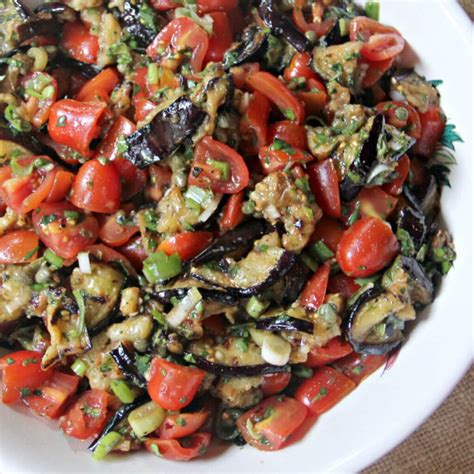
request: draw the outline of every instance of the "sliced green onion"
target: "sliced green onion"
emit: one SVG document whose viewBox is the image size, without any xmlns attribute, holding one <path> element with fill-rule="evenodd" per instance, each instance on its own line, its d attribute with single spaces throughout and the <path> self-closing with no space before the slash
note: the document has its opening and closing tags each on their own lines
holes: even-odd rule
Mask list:
<svg viewBox="0 0 474 474">
<path fill-rule="evenodd" d="M 300 254 L 300 256 L 301 260 L 314 272 L 318 268 L 318 264 L 312 257 L 312 256 L 307 253 L 304 252 Z"/>
<path fill-rule="evenodd" d="M 155 283 L 165 281 L 181 273 L 182 266 L 180 256 L 176 253 L 169 256 L 160 251 L 155 253 L 150 254 L 143 264 L 143 273 L 150 283 Z"/>
<path fill-rule="evenodd" d="M 221 180 L 227 181 L 229 179 L 230 175 L 230 167 L 229 163 L 221 161 L 211 159 L 207 159 L 206 162 L 215 169 L 219 171 L 221 175 Z"/>
<path fill-rule="evenodd" d="M 339 19 L 339 28 L 341 36 L 344 36 L 348 35 L 349 31 L 349 22 L 347 19 L 343 18 Z"/>
<path fill-rule="evenodd" d="M 22 132 L 26 132 L 31 131 L 31 124 L 21 119 L 22 118 L 18 115 L 17 108 L 12 104 L 10 104 L 5 108 L 4 115 L 5 118 L 15 130 Z"/>
<path fill-rule="evenodd" d="M 379 19 L 380 9 L 380 5 L 379 1 L 366 1 L 365 8 L 365 12 L 367 16 L 373 19 L 378 21 Z"/>
<path fill-rule="evenodd" d="M 292 367 L 292 373 L 296 376 L 300 378 L 304 378 L 307 379 L 311 378 L 313 374 L 313 370 L 310 368 L 303 365 L 297 365 Z"/>
<path fill-rule="evenodd" d="M 86 362 L 81 359 L 76 359 L 72 365 L 71 364 L 71 369 L 74 373 L 80 377 L 84 376 L 89 367 L 89 366 Z"/>
<path fill-rule="evenodd" d="M 42 99 L 43 97 L 42 93 L 30 87 L 29 87 L 25 89 L 25 93 L 30 96 L 32 97 L 36 97 L 37 98 Z"/>
<path fill-rule="evenodd" d="M 31 174 L 34 168 L 34 160 L 30 160 L 32 161 L 26 166 L 22 166 L 18 161 L 18 157 L 13 157 L 10 162 L 11 169 L 14 175 L 17 176 L 21 177 L 23 176 L 27 176 Z"/>
<path fill-rule="evenodd" d="M 158 84 L 159 80 L 159 72 L 158 65 L 155 63 L 150 63 L 149 65 L 148 63 L 147 74 L 147 82 L 152 85 Z"/>
<path fill-rule="evenodd" d="M 79 337 L 84 332 L 85 326 L 85 305 L 84 296 L 82 290 L 78 289 L 77 289 L 73 291 L 73 295 L 75 298 L 78 306 L 79 312 L 79 325 L 78 329 Z"/>
<path fill-rule="evenodd" d="M 246 310 L 249 315 L 254 318 L 258 318 L 269 306 L 269 302 L 263 299 L 259 298 L 253 295 L 248 301 L 245 307 Z"/>
<path fill-rule="evenodd" d="M 139 439 L 151 433 L 161 426 L 165 419 L 167 414 L 167 412 L 153 401 L 150 401 L 132 411 L 128 416 L 128 422 Z"/>
<path fill-rule="evenodd" d="M 322 240 L 320 240 L 314 244 L 311 248 L 310 251 L 311 255 L 317 259 L 318 261 L 323 262 L 333 257 L 334 257 L 334 253 L 327 246 Z"/>
<path fill-rule="evenodd" d="M 47 248 L 43 255 L 46 261 L 56 268 L 61 268 L 63 265 L 64 260 L 60 257 L 54 252 L 51 249 Z"/>
<path fill-rule="evenodd" d="M 111 380 L 111 388 L 113 392 L 119 399 L 123 403 L 132 403 L 135 399 L 135 395 L 126 382 L 122 380 Z"/>
<path fill-rule="evenodd" d="M 210 199 L 210 195 L 211 191 L 195 186 L 190 186 L 184 194 L 185 198 L 191 199 L 192 200 L 200 205 L 201 205 Z"/>
<path fill-rule="evenodd" d="M 98 444 L 95 449 L 92 457 L 97 460 L 103 459 L 106 456 L 120 443 L 122 439 L 122 435 L 114 431 L 111 431 L 104 436 L 100 439 Z"/>
</svg>

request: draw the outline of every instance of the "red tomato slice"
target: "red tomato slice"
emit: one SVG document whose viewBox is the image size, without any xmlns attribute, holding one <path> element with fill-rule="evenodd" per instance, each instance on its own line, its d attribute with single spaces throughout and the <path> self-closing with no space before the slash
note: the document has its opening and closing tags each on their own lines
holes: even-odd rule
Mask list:
<svg viewBox="0 0 474 474">
<path fill-rule="evenodd" d="M 200 231 L 186 231 L 175 235 L 161 242 L 158 248 L 159 251 L 164 251 L 168 256 L 177 253 L 182 261 L 189 260 L 200 253 L 203 250 L 209 246 L 213 239 L 213 235 L 212 232 Z"/>
<path fill-rule="evenodd" d="M 121 114 L 117 118 L 109 129 L 106 135 L 100 143 L 96 151 L 96 157 L 102 157 L 111 161 L 122 157 L 122 154 L 119 150 L 119 144 L 122 139 L 130 135 L 136 131 L 136 125 Z"/>
<path fill-rule="evenodd" d="M 239 89 L 243 89 L 244 88 L 247 77 L 260 70 L 260 65 L 257 63 L 244 63 L 244 64 L 237 66 L 232 67 L 230 70 L 235 87 Z"/>
<path fill-rule="evenodd" d="M 257 155 L 258 149 L 267 143 L 267 124 L 270 113 L 270 103 L 266 96 L 256 90 L 250 97 L 246 110 L 240 120 L 239 129 L 242 139 L 242 148 L 244 152 L 250 155 Z"/>
<path fill-rule="evenodd" d="M 299 90 L 295 92 L 296 95 L 304 105 L 306 114 L 308 116 L 313 115 L 320 116 L 328 101 L 328 97 L 324 83 L 314 79 L 309 79 L 304 90 Z"/>
<path fill-rule="evenodd" d="M 83 440 L 100 433 L 104 426 L 107 420 L 107 407 L 109 399 L 109 395 L 106 391 L 95 389 L 90 389 L 83 393 L 71 408 L 67 411 L 65 415 L 61 417 L 59 426 L 64 433 L 68 436 Z"/>
<path fill-rule="evenodd" d="M 330 266 L 328 264 L 324 264 L 319 267 L 311 278 L 306 284 L 301 294 L 299 299 L 302 305 L 312 310 L 316 310 L 323 304 L 326 293 L 330 270 Z"/>
<path fill-rule="evenodd" d="M 143 262 L 148 256 L 142 244 L 142 240 L 141 236 L 136 236 L 131 239 L 125 244 L 117 249 L 133 266 L 136 271 L 141 271 L 143 266 Z"/>
<path fill-rule="evenodd" d="M 244 217 L 245 217 L 242 210 L 243 200 L 244 202 L 244 195 L 242 191 L 236 194 L 230 195 L 226 203 L 222 212 L 222 215 L 219 221 L 219 227 L 221 231 L 225 232 L 234 228 L 243 221 Z"/>
<path fill-rule="evenodd" d="M 12 353 L 0 358 L 0 370 L 2 370 L 2 403 L 9 404 L 31 394 L 48 379 L 54 374 L 52 369 L 43 370 L 41 367 L 42 354 L 34 351 L 24 350 Z"/>
<path fill-rule="evenodd" d="M 405 42 L 401 35 L 393 33 L 384 33 L 382 34 L 375 34 L 371 36 L 366 43 L 364 43 L 360 51 L 362 57 L 370 61 L 384 61 L 393 58 L 402 52 L 404 48 Z"/>
<path fill-rule="evenodd" d="M 211 441 L 211 433 L 195 433 L 188 438 L 181 439 L 180 441 L 172 439 L 166 440 L 165 439 L 151 438 L 147 439 L 144 443 L 147 450 L 166 459 L 176 461 L 187 461 L 205 454 L 207 448 Z"/>
<path fill-rule="evenodd" d="M 106 104 L 101 102 L 91 102 L 85 103 L 69 99 L 63 99 L 56 102 L 51 109 L 48 124 L 48 130 L 49 134 L 54 141 L 58 143 L 69 147 L 75 150 L 85 157 L 89 157 L 91 153 L 89 147 L 91 141 L 99 136 L 101 128 L 100 123 L 106 110 Z"/>
<path fill-rule="evenodd" d="M 65 404 L 69 399 L 77 390 L 79 384 L 80 378 L 74 375 L 69 375 L 61 372 L 55 371 L 51 378 L 46 381 L 35 390 L 32 395 L 24 398 L 23 401 L 28 407 L 39 415 L 53 419 L 58 418 L 61 414 Z"/>
<path fill-rule="evenodd" d="M 101 260 L 107 263 L 120 263 L 125 269 L 129 275 L 136 278 L 137 276 L 136 272 L 134 267 L 128 259 L 120 252 L 103 244 L 97 244 L 91 245 L 84 249 L 99 260 Z"/>
<path fill-rule="evenodd" d="M 295 0 L 294 4 L 293 13 L 293 21 L 298 29 L 304 33 L 311 31 L 315 33 L 319 37 L 326 35 L 331 30 L 335 22 L 331 17 L 323 21 L 316 21 L 309 24 L 306 20 L 303 11 L 305 4 L 305 0 Z"/>
<path fill-rule="evenodd" d="M 173 0 L 151 0 L 150 2 L 152 7 L 156 10 L 162 12 L 160 11 L 165 11 L 176 8 L 182 5 L 182 4 L 178 2 L 178 3 L 173 2 Z"/>
<path fill-rule="evenodd" d="M 343 358 L 338 360 L 334 363 L 334 367 L 342 372 L 347 377 L 353 381 L 357 385 L 383 365 L 387 360 L 387 355 L 369 355 L 354 352 Z"/>
<path fill-rule="evenodd" d="M 339 185 L 339 178 L 335 167 L 331 158 L 323 161 L 312 164 L 308 167 L 309 184 L 318 204 L 321 208 L 324 214 L 338 219 L 341 215 L 341 209 Z"/>
<path fill-rule="evenodd" d="M 38 237 L 34 231 L 24 230 L 20 230 L 16 231 L 12 231 L 0 237 L 0 264 L 24 263 L 32 261 L 37 258 L 37 253 L 39 241 Z"/>
<path fill-rule="evenodd" d="M 363 16 L 359 16 L 352 19 L 349 26 L 350 41 L 367 41 L 372 35 L 382 33 L 394 33 L 399 34 L 398 30 L 390 26 L 384 25 L 375 20 L 368 17 Z"/>
<path fill-rule="evenodd" d="M 314 368 L 324 366 L 353 352 L 352 346 L 346 342 L 339 336 L 337 336 L 329 341 L 325 346 L 313 348 L 308 355 L 308 358 L 304 365 Z"/>
<path fill-rule="evenodd" d="M 311 55 L 308 53 L 295 53 L 292 57 L 289 66 L 286 67 L 283 74 L 285 81 L 289 82 L 293 79 L 299 78 L 312 79 L 319 79 L 316 73 L 312 69 L 310 65 L 311 63 Z"/>
<path fill-rule="evenodd" d="M 150 176 L 149 183 L 146 189 L 145 194 L 146 197 L 155 201 L 160 201 L 163 196 L 165 188 L 171 183 L 172 173 L 171 169 L 166 166 L 156 165 L 152 165 L 148 168 Z"/>
<path fill-rule="evenodd" d="M 354 279 L 342 273 L 333 276 L 329 279 L 328 286 L 328 293 L 341 293 L 345 298 L 349 298 L 354 293 L 359 290 L 360 286 L 356 283 Z"/>
<path fill-rule="evenodd" d="M 53 181 L 52 186 L 45 201 L 46 202 L 56 202 L 64 200 L 68 194 L 71 188 L 74 178 L 74 174 L 70 172 L 58 168 L 55 172 Z"/>
<path fill-rule="evenodd" d="M 384 184 L 382 187 L 383 190 L 391 195 L 398 196 L 402 193 L 403 185 L 407 178 L 410 170 L 410 161 L 409 157 L 405 153 L 400 159 L 395 169 L 395 171 L 398 175 L 392 182 Z"/>
<path fill-rule="evenodd" d="M 227 13 L 218 11 L 209 13 L 213 20 L 213 29 L 212 34 L 209 40 L 209 45 L 204 59 L 204 63 L 222 61 L 225 51 L 231 46 L 233 38 L 232 31 Z"/>
<path fill-rule="evenodd" d="M 252 90 L 260 92 L 268 98 L 270 102 L 274 103 L 288 120 L 301 124 L 303 122 L 305 115 L 304 107 L 297 97 L 295 97 L 287 87 L 273 75 L 271 73 L 259 71 L 252 74 L 246 78 L 246 84 Z"/>
<path fill-rule="evenodd" d="M 303 150 L 307 150 L 307 135 L 304 126 L 296 124 L 287 120 L 276 122 L 270 125 L 268 129 L 268 136 L 267 143 L 271 143 L 275 141 L 276 138 L 285 142 L 292 146 Z"/>
<path fill-rule="evenodd" d="M 425 113 L 420 112 L 419 115 L 421 127 L 421 132 L 420 137 L 414 147 L 414 153 L 425 158 L 429 158 L 434 153 L 435 149 L 443 134 L 446 122 L 446 117 L 440 107 L 435 106 L 431 106 Z"/>
<path fill-rule="evenodd" d="M 199 430 L 209 416 L 209 412 L 196 412 L 194 413 L 187 413 L 169 414 L 159 429 L 157 433 L 160 439 L 174 439 L 186 437 Z"/>
<path fill-rule="evenodd" d="M 345 228 L 340 222 L 330 218 L 323 216 L 322 219 L 317 222 L 315 226 L 315 229 L 310 239 L 311 244 L 317 243 L 318 241 L 322 241 L 331 251 L 335 253 L 337 251 L 337 247 L 341 239 L 344 232 Z"/>
<path fill-rule="evenodd" d="M 81 251 L 96 240 L 98 233 L 98 224 L 96 219 L 91 215 L 86 215 L 80 210 L 69 203 L 65 202 L 60 202 L 56 203 L 44 203 L 35 210 L 32 215 L 33 225 L 38 236 L 43 243 L 61 257 L 66 259 L 73 258 Z"/>
<path fill-rule="evenodd" d="M 327 411 L 340 401 L 355 388 L 356 384 L 350 379 L 338 371 L 329 367 L 322 367 L 316 371 L 312 377 L 304 381 L 298 388 L 295 395 L 296 399 L 303 403 L 313 415 L 320 415 Z"/>
<path fill-rule="evenodd" d="M 208 48 L 209 42 L 208 36 L 206 32 L 189 18 L 185 17 L 180 17 L 173 20 L 166 25 L 158 34 L 146 50 L 148 56 L 153 59 L 157 59 L 164 53 L 166 53 L 165 58 L 173 54 L 173 59 L 163 64 L 168 67 L 174 69 L 173 65 L 176 63 L 176 54 L 186 49 L 192 51 L 190 63 L 194 73 L 197 73 L 201 71 L 204 59 Z"/>
<path fill-rule="evenodd" d="M 404 131 L 412 137 L 418 140 L 421 135 L 421 126 L 419 114 L 414 107 L 406 103 L 397 101 L 388 101 L 379 103 L 375 107 L 377 111 L 384 114 L 389 124 L 394 126 Z"/>
<path fill-rule="evenodd" d="M 75 99 L 79 101 L 99 101 L 108 102 L 112 91 L 121 81 L 120 76 L 116 69 L 110 67 L 101 71 L 94 77 L 85 83 L 76 95 Z"/>
<path fill-rule="evenodd" d="M 250 445 L 260 450 L 271 451 L 280 449 L 288 439 L 303 423 L 307 413 L 305 406 L 297 400 L 282 395 L 268 398 L 243 414 L 237 420 L 237 426 L 241 434 Z"/>
<path fill-rule="evenodd" d="M 234 9 L 238 7 L 238 0 L 197 0 L 198 11 L 200 15 L 201 14 L 212 12 L 223 11 L 229 11 Z"/>
<path fill-rule="evenodd" d="M 96 158 L 88 161 L 81 166 L 75 178 L 73 185 L 73 193 L 70 201 L 77 207 L 93 212 L 104 213 L 111 213 L 116 211 L 120 208 L 121 189 L 120 176 L 113 164 L 109 163 L 104 164 Z"/>
<path fill-rule="evenodd" d="M 269 174 L 275 171 L 279 171 L 291 167 L 296 164 L 307 163 L 313 160 L 315 158 L 310 154 L 303 150 L 294 148 L 290 146 L 286 147 L 283 149 L 275 149 L 275 144 L 263 147 L 259 151 L 259 159 L 262 167 L 265 173 Z"/>
<path fill-rule="evenodd" d="M 291 379 L 291 373 L 287 372 L 277 373 L 264 375 L 263 382 L 261 387 L 264 397 L 268 397 L 276 394 L 280 392 L 285 389 L 288 385 Z"/>
<path fill-rule="evenodd" d="M 384 73 L 392 67 L 395 58 L 391 58 L 384 61 L 369 61 L 361 59 L 359 63 L 361 66 L 361 71 L 365 65 L 365 72 L 362 81 L 362 87 L 366 88 L 372 86 L 382 77 Z"/>
<path fill-rule="evenodd" d="M 117 247 L 123 245 L 129 241 L 132 236 L 139 232 L 139 227 L 135 225 L 121 224 L 117 221 L 117 213 L 106 218 L 99 232 L 99 237 L 104 243 L 113 247 Z"/>
<path fill-rule="evenodd" d="M 153 401 L 166 410 L 179 410 L 191 403 L 199 387 L 205 376 L 205 372 L 196 368 L 183 366 L 173 363 L 161 358 L 155 357 L 152 362 L 150 374 L 151 378 L 148 385 L 148 392 Z"/>
<path fill-rule="evenodd" d="M 399 244 L 389 225 L 385 222 L 375 217 L 362 217 L 346 230 L 339 244 L 336 255 L 336 259 L 342 271 L 348 275 L 356 277 L 366 277 L 372 275 L 388 265 L 399 252 Z"/>
<path fill-rule="evenodd" d="M 387 193 L 379 186 L 376 186 L 371 188 L 364 188 L 359 194 L 357 198 L 360 202 L 360 207 L 362 215 L 371 215 L 372 211 L 382 218 L 385 219 L 395 210 L 398 199 Z"/>
<path fill-rule="evenodd" d="M 85 24 L 78 20 L 72 23 L 70 22 L 65 22 L 63 30 L 63 35 L 61 44 L 70 56 L 79 61 L 91 64 L 96 62 L 99 49 L 99 45 L 98 36 L 90 34 L 89 29 Z"/>
<path fill-rule="evenodd" d="M 221 193 L 235 194 L 246 188 L 249 182 L 249 172 L 244 160 L 237 152 L 230 147 L 208 136 L 206 136 L 196 144 L 194 151 L 194 159 L 188 180 L 188 184 L 203 187 L 210 187 L 214 192 Z M 226 167 L 228 176 L 225 176 L 221 169 L 222 165 Z"/>
</svg>

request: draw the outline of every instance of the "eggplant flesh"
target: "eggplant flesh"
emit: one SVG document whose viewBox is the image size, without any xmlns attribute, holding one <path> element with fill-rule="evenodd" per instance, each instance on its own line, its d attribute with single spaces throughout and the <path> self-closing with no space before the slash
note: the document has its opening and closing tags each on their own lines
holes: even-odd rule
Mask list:
<svg viewBox="0 0 474 474">
<path fill-rule="evenodd" d="M 150 123 L 136 132 L 126 138 L 127 150 L 124 155 L 127 159 L 140 168 L 144 168 L 152 164 L 160 161 L 168 156 L 191 135 L 201 125 L 207 114 L 201 109 L 193 104 L 189 98 L 183 96 L 179 98 L 170 105 L 155 116 Z"/>
<path fill-rule="evenodd" d="M 235 296 L 231 295 L 224 291 L 204 288 L 198 288 L 203 300 L 215 301 L 230 306 L 236 306 L 239 304 L 239 300 Z M 177 298 L 179 299 L 184 298 L 189 290 L 189 287 L 174 287 L 176 288 L 163 289 L 156 291 L 154 295 L 160 303 L 167 304 L 171 303 L 172 298 Z"/>
<path fill-rule="evenodd" d="M 223 62 L 223 66 L 225 70 L 243 63 L 257 60 L 263 54 L 267 47 L 267 43 L 268 33 L 258 26 L 252 25 L 254 26 L 247 27 L 242 33 L 240 41 L 234 44 L 225 54 Z"/>
<path fill-rule="evenodd" d="M 404 255 L 413 257 L 417 255 L 426 238 L 427 230 L 426 220 L 424 214 L 420 211 L 410 206 L 405 206 L 398 212 L 397 225 L 397 236 L 401 243 L 401 251 Z"/>
<path fill-rule="evenodd" d="M 146 389 L 148 383 L 142 373 L 138 370 L 135 363 L 134 354 L 130 351 L 122 344 L 121 344 L 110 352 L 111 356 L 126 378 L 128 380 L 132 383 L 138 387 Z"/>
</svg>

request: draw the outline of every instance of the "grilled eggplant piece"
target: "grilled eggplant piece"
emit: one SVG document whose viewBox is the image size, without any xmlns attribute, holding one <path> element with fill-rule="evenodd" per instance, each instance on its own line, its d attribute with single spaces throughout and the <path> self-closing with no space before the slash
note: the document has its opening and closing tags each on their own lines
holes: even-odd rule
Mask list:
<svg viewBox="0 0 474 474">
<path fill-rule="evenodd" d="M 256 329 L 260 330 L 269 331 L 298 331 L 313 334 L 314 329 L 314 325 L 310 322 L 302 319 L 296 318 L 283 314 L 276 317 L 271 317 L 258 319 L 255 325 Z"/>
<path fill-rule="evenodd" d="M 356 352 L 371 354 L 385 354 L 400 345 L 404 338 L 402 333 L 406 320 L 413 320 L 416 315 L 412 306 L 403 302 L 392 293 L 384 292 L 377 288 L 371 288 L 360 295 L 349 310 L 348 321 L 346 332 L 346 336 Z"/>
<path fill-rule="evenodd" d="M 140 388 L 146 389 L 147 385 L 147 381 L 143 375 L 136 366 L 134 354 L 129 350 L 121 343 L 117 348 L 113 349 L 110 353 L 113 359 L 124 375 L 126 379 L 135 385 Z"/>
<path fill-rule="evenodd" d="M 398 212 L 397 227 L 396 235 L 401 245 L 401 251 L 404 256 L 415 257 L 421 248 L 425 240 L 427 232 L 427 227 L 424 214 L 415 208 L 409 206 L 405 206 Z"/>
<path fill-rule="evenodd" d="M 224 69 L 227 70 L 232 67 L 237 66 L 243 63 L 257 60 L 264 54 L 267 44 L 268 33 L 258 26 L 253 25 L 246 28 L 242 33 L 240 41 L 233 44 L 233 46 L 227 50 L 224 56 L 223 65 Z"/>
<path fill-rule="evenodd" d="M 230 306 L 237 306 L 239 302 L 238 299 L 224 291 L 205 288 L 200 288 L 198 285 L 198 288 L 203 300 L 214 301 Z M 163 304 L 167 304 L 171 303 L 172 298 L 184 298 L 189 290 L 189 286 L 187 287 L 176 287 L 157 290 L 153 295 L 155 297 Z"/>
<path fill-rule="evenodd" d="M 339 21 L 336 21 L 334 26 L 329 32 L 323 39 L 326 46 L 340 45 L 349 41 L 348 34 L 343 35 L 341 31 L 340 25 Z"/>
<path fill-rule="evenodd" d="M 12 2 L 18 14 L 22 19 L 27 20 L 35 16 L 33 12 L 23 1 L 19 0 L 13 0 Z"/>
<path fill-rule="evenodd" d="M 62 28 L 62 23 L 54 18 L 49 19 L 33 18 L 24 23 L 18 25 L 17 30 L 20 45 L 21 44 L 30 39 L 41 36 L 50 36 L 52 35 L 57 36 L 61 34 Z"/>
<path fill-rule="evenodd" d="M 273 0 L 261 0 L 258 8 L 259 14 L 267 27 L 269 27 L 274 35 L 282 37 L 289 43 L 299 52 L 303 52 L 311 50 L 312 46 L 311 42 L 303 35 L 285 15 L 276 8 Z"/>
<path fill-rule="evenodd" d="M 65 67 L 67 69 L 71 69 L 79 73 L 89 79 L 97 75 L 100 71 L 100 69 L 97 65 L 85 63 L 77 60 L 64 54 L 59 50 L 53 59 L 52 63 L 61 66 Z"/>
<path fill-rule="evenodd" d="M 310 274 L 312 273 L 310 268 L 301 260 L 297 259 L 295 263 L 284 277 L 284 289 L 282 301 L 282 304 L 286 306 L 294 302 L 298 297 L 303 289 L 305 284 L 308 279 Z"/>
<path fill-rule="evenodd" d="M 15 154 L 19 153 L 27 155 L 35 154 L 39 155 L 43 154 L 43 149 L 41 145 L 33 135 L 24 133 L 13 133 L 9 127 L 2 121 L 0 121 L 0 157 L 8 155 L 15 150 Z"/>
<path fill-rule="evenodd" d="M 207 114 L 201 109 L 193 104 L 189 98 L 182 96 L 156 115 L 149 124 L 139 130 L 126 138 L 127 150 L 123 156 L 140 168 L 144 168 L 165 158 L 171 154 L 175 149 L 194 133 L 204 120 Z"/>
</svg>

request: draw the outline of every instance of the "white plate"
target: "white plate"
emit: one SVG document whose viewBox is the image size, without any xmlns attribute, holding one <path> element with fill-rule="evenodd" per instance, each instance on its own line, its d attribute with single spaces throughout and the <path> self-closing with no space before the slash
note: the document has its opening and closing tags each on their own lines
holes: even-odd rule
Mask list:
<svg viewBox="0 0 474 474">
<path fill-rule="evenodd" d="M 296 472 L 300 471 L 323 472 L 354 472 L 368 466 L 407 437 L 437 408 L 458 382 L 472 361 L 472 187 L 472 166 L 473 156 L 471 144 L 472 124 L 472 26 L 456 1 L 428 0 L 383 0 L 381 19 L 399 29 L 421 58 L 418 70 L 431 79 L 443 79 L 444 83 L 440 88 L 443 107 L 451 122 L 455 123 L 465 143 L 459 145 L 456 154 L 458 162 L 451 175 L 452 189 L 445 189 L 442 202 L 443 217 L 454 238 L 458 255 L 454 268 L 445 280 L 434 304 L 422 315 L 393 368 L 382 376 L 379 371 L 331 411 L 324 415 L 302 441 L 281 452 L 265 453 L 248 447 L 240 448 L 232 447 L 214 457 L 212 451 L 204 458 L 188 463 L 173 463 L 161 460 L 145 452 L 98 462 L 93 461 L 86 449 L 87 444 L 71 441 L 55 428 L 55 424 L 36 419 L 26 413 L 0 406 L 0 472 L 102 472 L 255 472 Z"/>
</svg>

